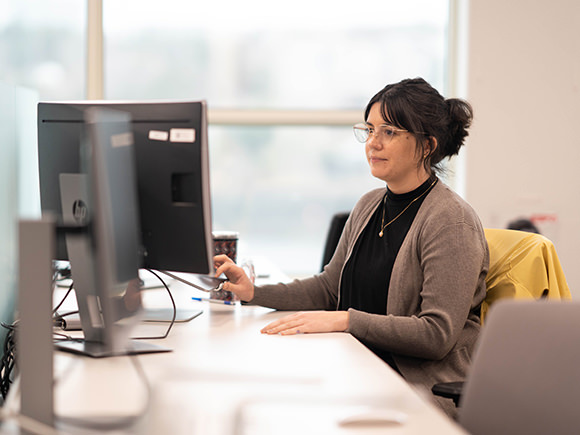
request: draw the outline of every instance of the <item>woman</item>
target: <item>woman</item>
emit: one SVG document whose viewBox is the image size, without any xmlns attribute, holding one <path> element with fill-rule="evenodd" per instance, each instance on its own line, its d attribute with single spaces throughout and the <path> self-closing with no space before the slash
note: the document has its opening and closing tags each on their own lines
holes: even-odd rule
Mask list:
<svg viewBox="0 0 580 435">
<path fill-rule="evenodd" d="M 352 334 L 401 374 L 409 383 L 424 385 L 429 391 L 435 383 L 464 379 L 480 326 L 478 310 L 485 296 L 485 278 L 488 268 L 489 254 L 482 226 L 474 210 L 436 177 L 442 159 L 459 153 L 472 119 L 472 110 L 467 102 L 457 99 L 445 99 L 423 79 L 408 79 L 385 87 L 370 100 L 365 112 L 365 123 L 354 126 L 356 137 L 366 144 L 365 148 L 372 175 L 386 182 L 386 187 L 371 191 L 362 197 L 351 212 L 333 258 L 321 274 L 291 283 L 254 287 L 241 269 L 224 256 L 215 257 L 217 276 L 224 272 L 229 279 L 224 288 L 237 294 L 243 301 L 283 310 L 306 310 L 282 318 L 264 327 L 263 334 L 288 334 L 343 331 Z M 451 415 L 455 408 L 450 400 L 437 398 L 442 407 Z"/>
</svg>

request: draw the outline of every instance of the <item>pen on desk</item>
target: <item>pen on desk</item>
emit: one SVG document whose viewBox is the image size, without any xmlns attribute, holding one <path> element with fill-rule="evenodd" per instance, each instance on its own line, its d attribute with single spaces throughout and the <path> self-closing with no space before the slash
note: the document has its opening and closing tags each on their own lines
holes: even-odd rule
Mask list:
<svg viewBox="0 0 580 435">
<path fill-rule="evenodd" d="M 223 304 L 228 305 L 234 305 L 234 303 L 233 301 L 223 300 L 214 299 L 197 297 L 192 297 L 192 300 L 201 301 L 207 301 L 213 303 Z"/>
</svg>

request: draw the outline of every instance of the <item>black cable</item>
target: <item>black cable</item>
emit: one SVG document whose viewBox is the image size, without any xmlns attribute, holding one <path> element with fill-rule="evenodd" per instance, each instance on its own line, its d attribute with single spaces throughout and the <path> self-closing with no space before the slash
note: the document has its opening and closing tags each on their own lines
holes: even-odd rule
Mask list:
<svg viewBox="0 0 580 435">
<path fill-rule="evenodd" d="M 0 393 L 3 399 L 6 399 L 12 382 L 12 376 L 15 367 L 16 339 L 16 327 L 18 322 L 16 321 L 12 324 L 6 324 L 2 322 L 1 326 L 8 329 L 3 346 L 3 354 L 0 363 Z"/>
<path fill-rule="evenodd" d="M 65 329 L 66 323 L 65 317 L 80 313 L 78 310 L 64 313 L 61 314 L 57 312 L 58 310 L 63 304 L 70 294 L 74 288 L 74 282 L 71 283 L 65 295 L 53 310 L 52 312 L 53 326 L 58 328 Z M 63 339 L 61 338 L 57 341 L 62 341 Z M 64 335 L 63 333 L 59 335 Z"/>
<path fill-rule="evenodd" d="M 52 313 L 53 315 L 54 316 L 58 310 L 62 305 L 72 291 L 74 287 L 74 282 L 71 282 L 71 283 L 65 295 L 56 307 L 54 308 Z"/>
<path fill-rule="evenodd" d="M 164 335 L 163 336 L 149 337 L 136 337 L 133 339 L 142 339 L 147 340 L 162 339 L 166 338 L 174 325 L 177 313 L 177 309 L 175 301 L 170 290 L 168 286 L 165 282 L 157 273 L 150 269 L 145 269 L 159 279 L 167 291 L 171 301 L 173 309 L 173 313 L 172 318 L 168 327 Z"/>
</svg>

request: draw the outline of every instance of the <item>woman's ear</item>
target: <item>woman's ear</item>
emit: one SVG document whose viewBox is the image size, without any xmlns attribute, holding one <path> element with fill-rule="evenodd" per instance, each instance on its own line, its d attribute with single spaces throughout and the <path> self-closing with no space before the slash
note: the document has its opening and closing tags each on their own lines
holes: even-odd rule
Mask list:
<svg viewBox="0 0 580 435">
<path fill-rule="evenodd" d="M 427 143 L 425 148 L 424 155 L 423 157 L 426 158 L 434 153 L 438 145 L 438 143 L 437 139 L 433 136 L 429 136 L 427 140 Z"/>
</svg>

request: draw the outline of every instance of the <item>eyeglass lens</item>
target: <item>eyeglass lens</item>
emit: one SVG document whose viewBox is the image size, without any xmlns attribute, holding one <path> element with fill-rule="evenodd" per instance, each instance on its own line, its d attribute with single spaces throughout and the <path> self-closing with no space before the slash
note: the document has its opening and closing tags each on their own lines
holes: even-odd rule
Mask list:
<svg viewBox="0 0 580 435">
<path fill-rule="evenodd" d="M 358 124 L 353 127 L 353 130 L 355 137 L 359 142 L 363 143 L 367 142 L 370 136 L 373 135 L 378 138 L 380 138 L 384 142 L 390 141 L 395 134 L 397 130 L 389 126 L 385 125 L 378 126 L 377 128 L 371 128 L 364 124 Z"/>
</svg>

